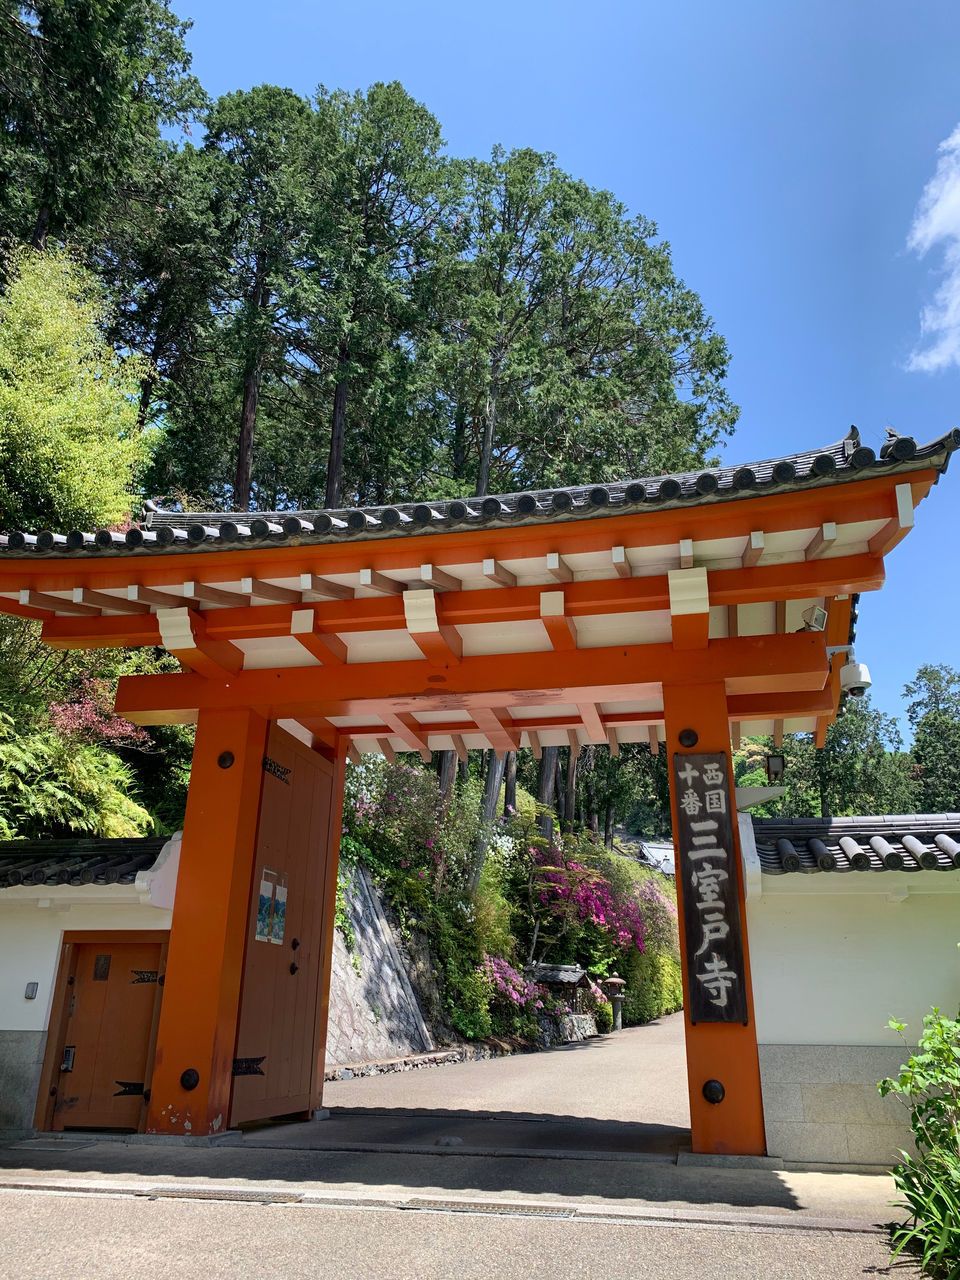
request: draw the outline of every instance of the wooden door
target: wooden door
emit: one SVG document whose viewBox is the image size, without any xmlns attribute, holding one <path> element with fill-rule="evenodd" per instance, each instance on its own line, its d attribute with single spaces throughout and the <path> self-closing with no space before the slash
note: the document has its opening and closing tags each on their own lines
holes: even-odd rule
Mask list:
<svg viewBox="0 0 960 1280">
<path fill-rule="evenodd" d="M 270 731 L 263 775 L 257 849 L 248 923 L 230 1124 L 311 1110 L 317 1103 L 323 937 L 329 877 L 336 877 L 336 858 L 331 855 L 330 815 L 333 796 L 333 765 L 274 724 Z M 280 926 L 277 913 L 282 900 L 284 918 Z"/>
<path fill-rule="evenodd" d="M 65 987 L 59 1035 L 52 1038 L 49 1077 L 55 1082 L 52 1129 L 108 1129 L 137 1131 L 141 1126 L 144 1108 L 144 1090 L 149 1086 L 148 1073 L 159 1011 L 164 943 L 157 940 L 112 942 L 107 934 L 97 941 L 72 944 L 63 978 Z"/>
</svg>

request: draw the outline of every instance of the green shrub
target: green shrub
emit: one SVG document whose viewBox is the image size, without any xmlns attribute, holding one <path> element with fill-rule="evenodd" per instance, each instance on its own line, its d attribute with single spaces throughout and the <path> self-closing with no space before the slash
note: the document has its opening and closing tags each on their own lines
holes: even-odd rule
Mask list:
<svg viewBox="0 0 960 1280">
<path fill-rule="evenodd" d="M 895 1079 L 884 1079 L 877 1085 L 882 1096 L 897 1095 L 909 1108 L 917 1155 L 901 1152 L 902 1162 L 893 1169 L 893 1177 L 912 1216 L 908 1222 L 894 1231 L 894 1258 L 906 1247 L 920 1254 L 924 1270 L 932 1276 L 950 1280 L 960 1279 L 960 1021 L 945 1019 L 936 1007 L 924 1019 L 924 1029 L 917 1048 Z M 906 1025 L 892 1020 L 890 1026 L 902 1035 Z"/>
<path fill-rule="evenodd" d="M 613 1012 L 611 1003 L 605 1004 L 598 1004 L 594 1011 L 594 1015 L 597 1027 L 599 1033 L 603 1034 L 608 1033 L 613 1030 Z"/>
<path fill-rule="evenodd" d="M 448 986 L 447 1006 L 451 1022 L 456 1030 L 468 1040 L 482 1039 L 491 1035 L 493 1030 L 490 1008 L 490 988 L 484 978 L 475 971 L 454 973 L 447 969 Z"/>
<path fill-rule="evenodd" d="M 672 954 L 664 952 L 629 952 L 626 957 L 624 969 L 621 975 L 628 982 L 624 991 L 623 1022 L 625 1026 L 639 1025 L 682 1008 L 682 982 L 679 962 Z"/>
</svg>

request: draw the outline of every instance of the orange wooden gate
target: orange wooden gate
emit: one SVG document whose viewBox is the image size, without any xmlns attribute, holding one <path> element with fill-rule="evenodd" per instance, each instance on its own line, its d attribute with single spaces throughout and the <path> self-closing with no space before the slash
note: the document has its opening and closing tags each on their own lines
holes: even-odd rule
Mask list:
<svg viewBox="0 0 960 1280">
<path fill-rule="evenodd" d="M 337 806 L 333 804 L 334 765 L 274 724 L 270 729 L 264 763 L 256 856 L 246 942 L 230 1121 L 232 1125 L 273 1116 L 308 1112 L 320 1103 L 330 957 L 323 954 L 327 915 L 335 910 L 336 846 L 331 826 Z"/>
<path fill-rule="evenodd" d="M 137 1131 L 143 1124 L 145 1093 L 149 1088 L 161 996 L 166 933 L 65 935 L 37 1114 L 37 1126 L 44 1129 L 107 1129 Z"/>
</svg>

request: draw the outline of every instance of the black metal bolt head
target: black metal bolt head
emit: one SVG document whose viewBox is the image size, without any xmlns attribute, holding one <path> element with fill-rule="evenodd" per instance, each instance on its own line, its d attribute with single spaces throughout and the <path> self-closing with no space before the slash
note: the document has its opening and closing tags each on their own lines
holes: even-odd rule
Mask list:
<svg viewBox="0 0 960 1280">
<path fill-rule="evenodd" d="M 234 764 L 235 758 L 234 754 L 230 751 L 224 751 L 218 756 L 217 763 L 221 769 L 228 769 Z"/>
<path fill-rule="evenodd" d="M 195 1069 L 191 1068 L 185 1070 L 180 1077 L 180 1082 L 181 1086 L 184 1090 L 191 1091 L 198 1086 L 200 1079 L 199 1072 Z"/>
<path fill-rule="evenodd" d="M 725 1089 L 721 1082 L 712 1078 L 704 1084 L 702 1091 L 704 1097 L 710 1104 L 718 1104 L 723 1101 L 725 1094 Z"/>
<path fill-rule="evenodd" d="M 697 745 L 699 740 L 698 735 L 694 729 L 686 728 L 679 733 L 678 738 L 680 745 L 686 748 L 691 748 Z"/>
</svg>

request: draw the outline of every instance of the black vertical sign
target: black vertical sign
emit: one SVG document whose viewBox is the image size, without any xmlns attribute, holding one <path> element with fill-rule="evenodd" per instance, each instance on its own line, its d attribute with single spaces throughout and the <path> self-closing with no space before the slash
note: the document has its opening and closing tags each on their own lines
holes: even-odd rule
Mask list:
<svg viewBox="0 0 960 1280">
<path fill-rule="evenodd" d="M 748 1022 L 738 886 L 738 864 L 733 828 L 732 796 L 724 752 L 697 754 L 674 754 L 673 768 L 678 824 L 676 835 L 677 877 L 681 885 L 686 941 L 686 956 L 692 1022 Z"/>
</svg>

